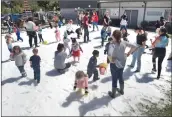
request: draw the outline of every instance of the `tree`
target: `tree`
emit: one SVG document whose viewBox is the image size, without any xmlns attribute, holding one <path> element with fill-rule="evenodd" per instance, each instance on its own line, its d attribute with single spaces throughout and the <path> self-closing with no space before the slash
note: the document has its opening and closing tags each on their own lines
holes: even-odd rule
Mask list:
<svg viewBox="0 0 172 117">
<path fill-rule="evenodd" d="M 49 6 L 49 3 L 51 2 L 47 1 L 37 1 L 38 6 L 45 10 L 48 10 Z"/>
</svg>

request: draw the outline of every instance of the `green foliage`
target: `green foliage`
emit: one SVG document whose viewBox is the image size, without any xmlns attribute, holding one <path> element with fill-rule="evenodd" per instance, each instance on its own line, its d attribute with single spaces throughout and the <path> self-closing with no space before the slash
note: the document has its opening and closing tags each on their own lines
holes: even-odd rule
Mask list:
<svg viewBox="0 0 172 117">
<path fill-rule="evenodd" d="M 48 11 L 53 11 L 55 7 L 56 10 L 59 10 L 59 2 L 56 0 L 52 0 L 50 1 L 37 1 L 38 6 L 42 8 L 43 10 Z"/>
</svg>

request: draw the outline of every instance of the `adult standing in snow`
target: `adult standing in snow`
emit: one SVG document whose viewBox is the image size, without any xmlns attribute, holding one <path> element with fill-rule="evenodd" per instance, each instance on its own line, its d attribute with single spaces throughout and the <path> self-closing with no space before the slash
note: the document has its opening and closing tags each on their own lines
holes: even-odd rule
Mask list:
<svg viewBox="0 0 172 117">
<path fill-rule="evenodd" d="M 25 23 L 26 30 L 29 37 L 29 44 L 31 49 L 32 47 L 32 38 L 34 38 L 34 41 L 35 47 L 39 47 L 37 44 L 37 35 L 35 29 L 36 26 L 34 22 L 33 23 L 33 19 L 31 16 L 29 19 L 28 17 L 28 22 Z"/>
<path fill-rule="evenodd" d="M 132 44 L 128 42 L 124 41 L 121 40 L 122 36 L 121 32 L 119 30 L 115 30 L 113 33 L 112 38 L 113 38 L 113 42 L 110 47 L 111 47 L 109 52 L 110 68 L 112 76 L 112 91 L 109 91 L 108 93 L 110 97 L 115 98 L 116 92 L 117 91 L 121 94 L 123 95 L 124 93 L 124 88 L 123 71 L 125 66 L 126 60 L 127 57 L 136 50 L 136 46 L 135 46 Z M 125 52 L 126 47 L 130 47 L 131 48 L 129 52 L 126 55 Z M 117 83 L 118 79 L 120 84 L 120 88 L 118 91 L 117 87 Z"/>
<path fill-rule="evenodd" d="M 107 10 L 106 13 L 103 19 L 103 26 L 107 28 L 109 25 L 111 21 L 109 14 L 109 12 Z"/>
<path fill-rule="evenodd" d="M 60 73 L 65 73 L 67 69 L 71 66 L 71 63 L 65 63 L 65 59 L 67 58 L 67 54 L 68 53 L 64 52 L 64 45 L 60 43 L 59 42 L 57 49 L 57 51 L 55 53 L 54 62 L 54 66 L 56 70 Z"/>
<path fill-rule="evenodd" d="M 84 43 L 89 42 L 89 29 L 88 31 L 89 23 L 88 12 L 86 12 L 84 18 L 83 17 L 83 21 L 84 35 Z"/>
<path fill-rule="evenodd" d="M 167 32 L 165 28 L 163 27 L 161 27 L 159 32 L 160 34 L 159 38 L 155 41 L 153 46 L 155 47 L 153 56 L 152 60 L 153 64 L 153 68 L 152 71 L 156 72 L 156 58 L 158 58 L 158 72 L 157 79 L 159 79 L 161 74 L 162 64 L 163 61 L 166 54 L 166 47 L 168 44 L 168 38 L 169 38 L 167 34 L 166 34 Z"/>
<path fill-rule="evenodd" d="M 137 70 L 134 72 L 140 72 L 141 66 L 141 57 L 144 52 L 146 44 L 147 36 L 143 29 L 141 28 L 143 27 L 137 27 L 135 30 L 137 34 L 136 41 L 138 47 L 137 52 L 136 50 L 133 54 L 133 56 L 132 60 L 131 65 L 128 66 L 133 68 L 135 66 L 136 58 L 137 60 Z"/>
</svg>

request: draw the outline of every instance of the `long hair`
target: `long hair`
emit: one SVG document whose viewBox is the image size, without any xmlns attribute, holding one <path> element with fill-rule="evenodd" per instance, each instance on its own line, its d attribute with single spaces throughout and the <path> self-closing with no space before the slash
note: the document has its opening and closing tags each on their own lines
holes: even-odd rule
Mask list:
<svg viewBox="0 0 172 117">
<path fill-rule="evenodd" d="M 118 44 L 122 41 L 121 40 L 122 35 L 120 30 L 116 30 L 113 32 L 113 36 Z"/>
<path fill-rule="evenodd" d="M 13 49 L 13 53 L 16 54 L 15 51 L 17 49 L 19 49 L 19 53 L 23 52 L 22 51 L 20 47 L 21 46 L 14 46 Z"/>
</svg>

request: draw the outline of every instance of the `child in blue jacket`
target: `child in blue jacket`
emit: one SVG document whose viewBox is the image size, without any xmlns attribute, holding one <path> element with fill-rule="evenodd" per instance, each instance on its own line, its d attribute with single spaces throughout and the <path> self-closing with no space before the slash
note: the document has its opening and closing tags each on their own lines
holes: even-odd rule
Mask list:
<svg viewBox="0 0 172 117">
<path fill-rule="evenodd" d="M 23 43 L 23 40 L 20 35 L 20 30 L 16 25 L 15 28 L 16 26 L 16 31 L 17 41 L 21 40 Z"/>
<path fill-rule="evenodd" d="M 102 48 L 104 46 L 104 42 L 107 36 L 107 30 L 106 32 L 107 28 L 105 27 L 103 27 L 101 31 L 101 40 L 102 38 L 101 44 Z"/>
</svg>

